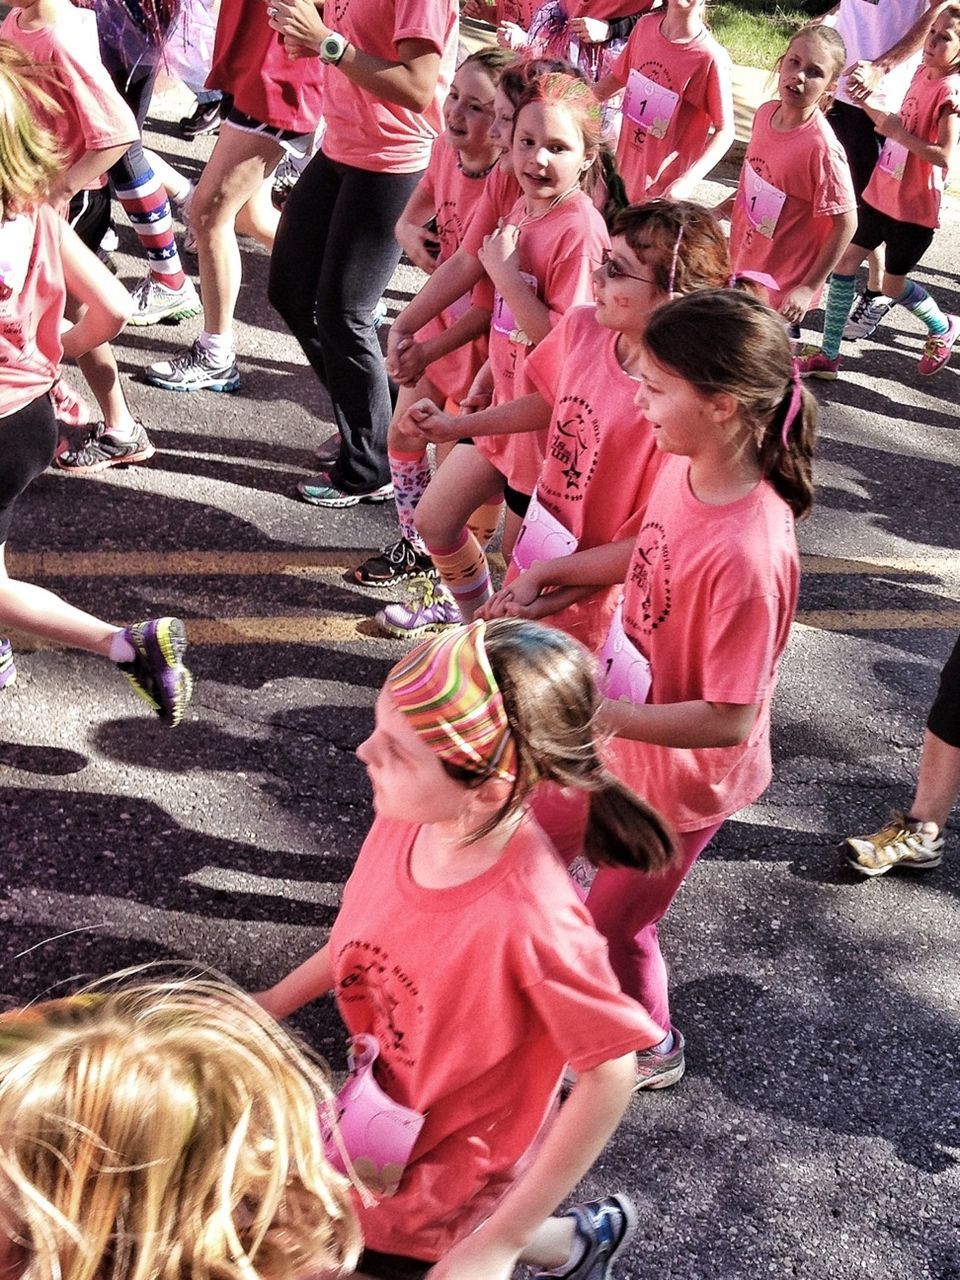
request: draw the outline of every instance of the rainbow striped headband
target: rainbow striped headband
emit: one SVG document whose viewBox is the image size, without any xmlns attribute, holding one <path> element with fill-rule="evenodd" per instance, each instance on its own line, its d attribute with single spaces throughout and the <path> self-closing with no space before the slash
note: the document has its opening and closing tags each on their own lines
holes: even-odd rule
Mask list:
<svg viewBox="0 0 960 1280">
<path fill-rule="evenodd" d="M 484 647 L 485 623 L 480 620 L 444 633 L 417 646 L 388 674 L 386 686 L 412 728 L 440 759 L 481 776 L 494 776 L 509 782 L 515 781 L 518 767 L 516 745 L 509 726 L 503 702 Z"/>
</svg>

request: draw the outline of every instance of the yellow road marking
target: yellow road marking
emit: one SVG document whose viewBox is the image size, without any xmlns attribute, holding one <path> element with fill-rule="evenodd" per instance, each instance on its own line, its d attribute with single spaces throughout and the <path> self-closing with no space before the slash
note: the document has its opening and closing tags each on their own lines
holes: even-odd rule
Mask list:
<svg viewBox="0 0 960 1280">
<path fill-rule="evenodd" d="M 861 632 L 939 629 L 960 630 L 960 609 L 948 608 L 942 610 L 843 610 L 799 611 L 796 616 L 796 624 L 819 630 Z"/>
</svg>

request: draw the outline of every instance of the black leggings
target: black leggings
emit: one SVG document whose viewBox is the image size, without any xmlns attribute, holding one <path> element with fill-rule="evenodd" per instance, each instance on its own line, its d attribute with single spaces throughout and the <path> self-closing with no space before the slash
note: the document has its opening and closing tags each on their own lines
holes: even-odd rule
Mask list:
<svg viewBox="0 0 960 1280">
<path fill-rule="evenodd" d="M 335 484 L 347 493 L 366 493 L 387 483 L 390 477 L 386 453 L 387 432 L 392 411 L 390 390 L 374 322 L 374 310 L 399 261 L 400 249 L 394 234 L 395 225 L 421 175 L 371 172 L 335 163 L 321 152 L 312 159 L 285 201 L 271 259 L 268 294 L 271 303 L 287 324 L 331 398 L 334 417 L 342 442 L 338 463 L 331 469 Z"/>
<path fill-rule="evenodd" d="M 140 64 L 131 72 L 120 61 L 116 52 L 101 42 L 101 58 L 117 90 L 134 115 L 141 134 L 150 106 L 159 69 L 159 62 L 149 65 Z M 138 138 L 127 151 L 109 170 L 109 178 L 115 187 L 127 188 L 142 185 L 143 178 L 152 171 L 143 153 L 142 139 Z"/>
<path fill-rule="evenodd" d="M 52 405 L 49 396 L 44 394 L 20 410 L 0 419 L 0 456 L 4 460 L 0 472 L 0 546 L 7 541 L 16 500 L 36 477 L 46 469 L 53 459 L 58 441 L 58 430 Z"/>
<path fill-rule="evenodd" d="M 938 692 L 930 712 L 927 724 L 927 728 L 940 739 L 955 748 L 960 749 L 960 638 L 958 638 L 950 656 L 942 669 Z"/>
</svg>

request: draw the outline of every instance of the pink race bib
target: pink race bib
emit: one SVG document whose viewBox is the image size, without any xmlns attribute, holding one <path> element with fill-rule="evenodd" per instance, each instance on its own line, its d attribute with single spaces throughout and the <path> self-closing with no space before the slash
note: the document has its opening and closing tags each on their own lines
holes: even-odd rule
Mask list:
<svg viewBox="0 0 960 1280">
<path fill-rule="evenodd" d="M 906 147 L 901 143 L 890 139 L 886 139 L 878 161 L 878 168 L 897 181 L 902 181 L 904 174 L 906 161 L 909 153 Z"/>
<path fill-rule="evenodd" d="M 362 1034 L 352 1038 L 348 1052 L 350 1076 L 336 1097 L 337 1120 L 340 1142 L 321 1114 L 321 1125 L 327 1157 L 337 1170 L 347 1172 L 339 1144 L 345 1149 L 357 1177 L 371 1190 L 383 1198 L 396 1193 L 413 1148 L 425 1121 L 425 1115 L 392 1100 L 377 1083 L 373 1073 L 373 1066 L 379 1054 L 379 1047 L 373 1035 Z"/>
<path fill-rule="evenodd" d="M 508 337 L 511 341 L 520 342 L 526 345 L 532 345 L 529 339 L 517 325 L 512 311 L 500 293 L 495 292 L 492 320 L 493 328 L 498 332 Z M 536 295 L 538 288 L 538 282 L 536 276 L 530 273 L 521 271 L 520 276 Z"/>
<path fill-rule="evenodd" d="M 766 181 L 745 160 L 743 168 L 743 176 L 742 197 L 748 220 L 757 232 L 769 239 L 773 238 L 776 225 L 787 198 L 785 193 Z"/>
<path fill-rule="evenodd" d="M 535 561 L 551 560 L 569 555 L 577 549 L 577 539 L 539 502 L 536 489 L 531 498 L 524 521 L 513 550 L 513 562 L 521 572 L 530 568 Z"/>
<path fill-rule="evenodd" d="M 651 664 L 624 633 L 621 601 L 614 612 L 605 642 L 598 656 L 600 671 L 600 686 L 603 696 L 613 701 L 624 701 L 634 705 L 641 705 L 646 702 L 652 682 Z"/>
<path fill-rule="evenodd" d="M 680 100 L 678 94 L 658 84 L 635 69 L 630 70 L 623 108 L 624 115 L 641 131 L 659 139 L 664 138 Z"/>
</svg>

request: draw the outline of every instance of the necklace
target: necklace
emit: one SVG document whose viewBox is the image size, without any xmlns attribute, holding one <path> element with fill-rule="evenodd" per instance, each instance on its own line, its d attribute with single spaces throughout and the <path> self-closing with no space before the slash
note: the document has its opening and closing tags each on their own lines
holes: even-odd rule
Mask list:
<svg viewBox="0 0 960 1280">
<path fill-rule="evenodd" d="M 485 168 L 479 171 L 468 170 L 464 167 L 459 151 L 456 155 L 458 170 L 466 177 L 472 179 L 481 179 L 486 177 L 498 163 L 499 157 Z"/>
<path fill-rule="evenodd" d="M 516 228 L 518 232 L 531 223 L 543 219 L 557 207 L 562 202 L 573 193 L 581 190 L 578 183 L 567 190 L 554 197 L 546 209 L 539 213 L 535 214 L 525 214 L 518 222 Z"/>
</svg>

